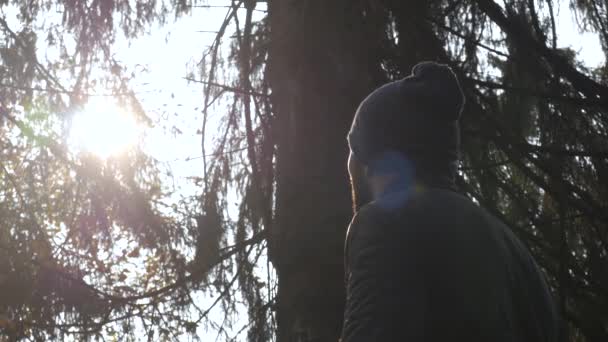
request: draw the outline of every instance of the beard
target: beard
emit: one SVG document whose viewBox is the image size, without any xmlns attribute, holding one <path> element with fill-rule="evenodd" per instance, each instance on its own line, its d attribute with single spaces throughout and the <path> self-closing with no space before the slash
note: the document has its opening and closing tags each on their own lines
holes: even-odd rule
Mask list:
<svg viewBox="0 0 608 342">
<path fill-rule="evenodd" d="M 362 177 L 351 177 L 351 187 L 352 197 L 353 213 L 355 214 L 365 205 L 373 200 L 371 189 L 369 183 Z"/>
</svg>

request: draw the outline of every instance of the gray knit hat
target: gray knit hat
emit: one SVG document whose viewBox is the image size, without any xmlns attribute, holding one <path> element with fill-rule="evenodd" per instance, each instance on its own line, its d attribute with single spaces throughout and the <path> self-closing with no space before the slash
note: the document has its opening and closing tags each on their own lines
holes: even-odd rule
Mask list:
<svg viewBox="0 0 608 342">
<path fill-rule="evenodd" d="M 366 164 L 370 162 L 380 153 L 387 150 L 397 150 L 413 156 L 424 155 L 452 162 L 457 160 L 460 142 L 459 120 L 464 104 L 464 95 L 454 72 L 446 65 L 429 62 L 422 62 L 413 67 L 411 75 L 401 80 L 385 84 L 368 95 L 360 105 L 356 113 L 347 139 L 352 153 L 361 161 Z"/>
</svg>

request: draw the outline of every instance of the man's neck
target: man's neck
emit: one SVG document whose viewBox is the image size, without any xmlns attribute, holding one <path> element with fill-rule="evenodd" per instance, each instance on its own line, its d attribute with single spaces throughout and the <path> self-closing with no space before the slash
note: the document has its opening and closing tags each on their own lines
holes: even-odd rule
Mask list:
<svg viewBox="0 0 608 342">
<path fill-rule="evenodd" d="M 451 164 L 447 159 L 444 161 L 439 158 L 432 158 L 432 156 L 420 156 L 413 158 L 397 151 L 387 151 L 381 156 L 373 161 L 368 166 L 367 173 L 369 189 L 371 190 L 372 200 L 377 201 L 381 199 L 388 200 L 396 205 L 408 198 L 412 193 L 423 188 L 441 188 L 454 190 L 454 164 Z"/>
</svg>

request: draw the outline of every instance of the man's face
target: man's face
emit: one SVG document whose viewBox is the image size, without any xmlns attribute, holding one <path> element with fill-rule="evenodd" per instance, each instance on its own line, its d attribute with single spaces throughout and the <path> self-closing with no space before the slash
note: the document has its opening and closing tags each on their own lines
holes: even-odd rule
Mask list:
<svg viewBox="0 0 608 342">
<path fill-rule="evenodd" d="M 350 177 L 352 194 L 353 208 L 354 213 L 358 212 L 362 206 L 372 201 L 372 195 L 368 180 L 365 174 L 365 168 L 356 158 L 352 153 L 350 153 L 347 166 Z"/>
</svg>

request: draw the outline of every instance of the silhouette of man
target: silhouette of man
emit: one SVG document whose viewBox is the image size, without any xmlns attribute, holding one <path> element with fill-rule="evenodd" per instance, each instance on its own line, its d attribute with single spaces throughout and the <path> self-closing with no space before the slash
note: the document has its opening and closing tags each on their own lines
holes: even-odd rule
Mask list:
<svg viewBox="0 0 608 342">
<path fill-rule="evenodd" d="M 351 178 L 355 214 L 347 234 L 345 252 L 347 295 L 342 342 L 368 341 L 547 342 L 557 341 L 558 321 L 552 298 L 541 271 L 528 251 L 509 228 L 465 197 L 454 191 L 459 147 L 459 119 L 464 103 L 464 97 L 457 78 L 449 67 L 431 62 L 423 62 L 414 67 L 409 77 L 384 85 L 370 94 L 359 106 L 348 137 L 351 152 L 348 167 Z"/>
</svg>

